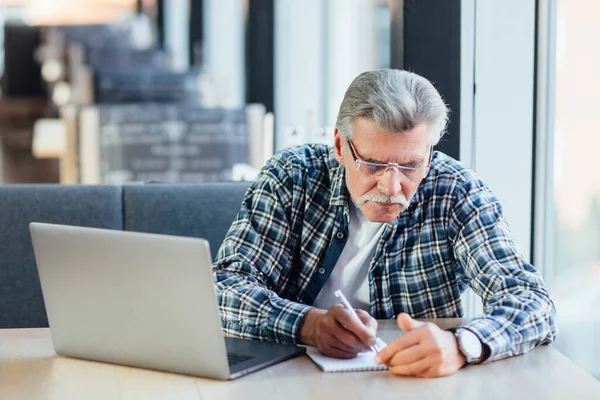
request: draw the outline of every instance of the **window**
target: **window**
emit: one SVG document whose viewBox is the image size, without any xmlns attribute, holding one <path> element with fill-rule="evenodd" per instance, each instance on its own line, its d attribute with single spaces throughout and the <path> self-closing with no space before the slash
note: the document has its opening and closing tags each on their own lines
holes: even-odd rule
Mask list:
<svg viewBox="0 0 600 400">
<path fill-rule="evenodd" d="M 543 142 L 538 148 L 538 154 L 542 160 L 537 166 L 543 173 L 538 173 L 539 184 L 536 194 L 545 203 L 546 213 L 536 213 L 539 228 L 536 232 L 536 254 L 544 258 L 544 275 L 557 306 L 559 332 L 555 347 L 598 379 L 600 374 L 600 169 L 597 165 L 600 140 L 597 129 L 600 124 L 600 98 L 598 94 L 600 86 L 596 71 L 600 68 L 600 48 L 595 44 L 600 33 L 597 17 L 600 13 L 600 3 L 594 0 L 557 0 L 548 2 L 548 8 L 540 14 L 540 25 L 547 24 L 547 44 L 542 35 L 541 50 L 548 49 L 545 59 L 538 60 L 546 70 L 547 94 L 541 98 L 541 110 L 547 122 L 538 131 L 538 141 Z"/>
</svg>

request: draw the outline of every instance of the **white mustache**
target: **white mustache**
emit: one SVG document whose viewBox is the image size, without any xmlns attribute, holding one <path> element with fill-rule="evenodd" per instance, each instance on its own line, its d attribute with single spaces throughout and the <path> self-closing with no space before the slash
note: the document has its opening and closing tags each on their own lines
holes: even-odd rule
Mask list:
<svg viewBox="0 0 600 400">
<path fill-rule="evenodd" d="M 357 200 L 358 205 L 361 205 L 367 202 L 372 202 L 388 204 L 399 204 L 403 206 L 407 206 L 408 202 L 405 196 L 401 195 L 393 196 L 389 196 L 381 194 L 366 194 L 362 196 Z"/>
</svg>

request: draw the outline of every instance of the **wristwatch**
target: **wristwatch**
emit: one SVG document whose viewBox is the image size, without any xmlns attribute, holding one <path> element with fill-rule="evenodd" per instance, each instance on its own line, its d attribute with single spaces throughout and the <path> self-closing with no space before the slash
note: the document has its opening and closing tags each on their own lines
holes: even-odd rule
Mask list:
<svg viewBox="0 0 600 400">
<path fill-rule="evenodd" d="M 477 336 L 474 333 L 467 329 L 457 329 L 454 333 L 457 340 L 459 350 L 465 356 L 467 364 L 475 364 L 481 362 L 483 357 L 483 347 L 481 342 Z"/>
</svg>

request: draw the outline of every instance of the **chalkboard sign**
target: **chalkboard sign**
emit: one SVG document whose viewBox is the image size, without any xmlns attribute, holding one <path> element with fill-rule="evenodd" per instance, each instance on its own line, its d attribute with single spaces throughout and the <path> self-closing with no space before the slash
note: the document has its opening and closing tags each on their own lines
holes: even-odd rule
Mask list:
<svg viewBox="0 0 600 400">
<path fill-rule="evenodd" d="M 92 46 L 85 46 L 84 49 L 85 54 L 84 61 L 94 72 L 111 72 L 124 71 L 132 73 L 136 72 L 140 69 L 160 69 L 167 70 L 169 67 L 169 60 L 167 54 L 162 50 L 156 48 L 141 50 L 125 47 L 112 47 L 104 46 L 100 47 Z"/>
<path fill-rule="evenodd" d="M 161 102 L 181 102 L 198 103 L 199 98 L 198 83 L 199 72 L 195 70 L 190 70 L 183 72 L 178 72 L 150 69 L 133 70 L 129 69 L 125 71 L 101 72 L 94 73 L 94 103 L 109 103 L 113 104 L 120 103 Z"/>
<path fill-rule="evenodd" d="M 54 26 L 58 31 L 63 34 L 67 43 L 79 43 L 86 47 L 131 47 L 127 31 L 115 25 L 99 24 L 93 24 L 89 25 L 66 25 Z"/>
<path fill-rule="evenodd" d="M 129 34 L 127 30 L 115 25 L 68 25 L 54 27 L 64 39 L 67 44 L 79 44 L 84 50 L 84 62 L 94 71 L 115 71 L 126 70 L 133 72 L 140 68 L 169 69 L 169 58 L 165 51 L 157 47 L 153 47 L 146 49 L 136 49 L 133 45 Z"/>
<path fill-rule="evenodd" d="M 212 181 L 231 180 L 234 163 L 248 163 L 248 139 L 245 109 L 204 109 L 193 105 L 169 104 L 141 104 L 137 105 L 103 105 L 87 108 L 82 115 L 82 122 L 80 162 L 83 183 L 95 183 L 118 184 L 129 182 L 158 181 Z"/>
</svg>

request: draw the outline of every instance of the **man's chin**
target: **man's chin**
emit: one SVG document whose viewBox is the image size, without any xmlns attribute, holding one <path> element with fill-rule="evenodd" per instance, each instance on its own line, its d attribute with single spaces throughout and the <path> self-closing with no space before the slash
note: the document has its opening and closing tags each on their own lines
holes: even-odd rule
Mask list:
<svg viewBox="0 0 600 400">
<path fill-rule="evenodd" d="M 396 203 L 383 203 L 367 202 L 360 206 L 361 211 L 366 218 L 373 222 L 386 223 L 391 222 L 396 219 L 399 214 L 404 210 L 404 206 L 400 204 Z"/>
</svg>

